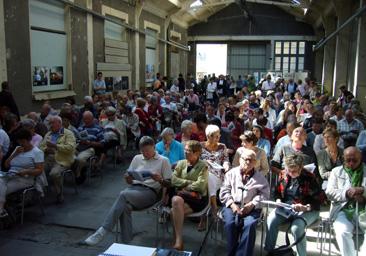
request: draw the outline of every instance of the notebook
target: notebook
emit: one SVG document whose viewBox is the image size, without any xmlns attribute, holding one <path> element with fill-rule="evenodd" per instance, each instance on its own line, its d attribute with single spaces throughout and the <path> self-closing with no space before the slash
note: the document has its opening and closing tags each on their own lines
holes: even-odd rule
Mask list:
<svg viewBox="0 0 366 256">
<path fill-rule="evenodd" d="M 156 248 L 138 246 L 128 245 L 116 243 L 113 243 L 104 253 L 97 255 L 100 256 L 151 256 L 155 255 L 156 251 Z"/>
</svg>

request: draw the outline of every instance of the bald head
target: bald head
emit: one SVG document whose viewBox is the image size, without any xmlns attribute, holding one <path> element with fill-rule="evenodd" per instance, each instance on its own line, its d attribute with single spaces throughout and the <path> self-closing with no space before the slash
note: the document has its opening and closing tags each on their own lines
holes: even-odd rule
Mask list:
<svg viewBox="0 0 366 256">
<path fill-rule="evenodd" d="M 352 169 L 352 170 L 356 169 L 360 166 L 362 159 L 362 155 L 361 151 L 357 148 L 353 146 L 349 147 L 344 150 L 344 160 L 345 166 Z"/>
<path fill-rule="evenodd" d="M 93 125 L 94 121 L 94 117 L 92 113 L 93 112 L 87 111 L 86 110 L 83 114 L 83 119 L 84 125 L 88 127 Z"/>
</svg>

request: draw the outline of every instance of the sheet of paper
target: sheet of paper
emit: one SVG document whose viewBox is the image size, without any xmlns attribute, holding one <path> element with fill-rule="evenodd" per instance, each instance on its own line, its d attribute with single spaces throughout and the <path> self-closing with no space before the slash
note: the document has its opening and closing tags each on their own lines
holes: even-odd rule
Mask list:
<svg viewBox="0 0 366 256">
<path fill-rule="evenodd" d="M 312 173 L 313 173 L 316 168 L 316 165 L 314 163 L 310 163 L 312 164 L 305 165 L 303 168 Z"/>
<path fill-rule="evenodd" d="M 280 202 L 278 202 L 267 200 L 261 200 L 263 201 L 259 201 L 263 204 L 267 204 L 272 205 L 278 207 L 280 207 L 288 209 L 292 209 L 292 206 L 288 204 Z"/>
<path fill-rule="evenodd" d="M 120 256 L 152 256 L 156 252 L 156 248 L 138 246 L 128 245 L 116 243 L 114 243 L 101 255 Z"/>
</svg>

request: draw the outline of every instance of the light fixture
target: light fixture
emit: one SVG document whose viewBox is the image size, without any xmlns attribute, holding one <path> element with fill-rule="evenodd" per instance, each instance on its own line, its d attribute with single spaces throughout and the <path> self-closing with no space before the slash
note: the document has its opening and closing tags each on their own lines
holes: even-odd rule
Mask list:
<svg viewBox="0 0 366 256">
<path fill-rule="evenodd" d="M 203 4 L 201 0 L 197 0 L 193 2 L 190 6 L 190 8 L 194 8 L 201 7 Z"/>
</svg>

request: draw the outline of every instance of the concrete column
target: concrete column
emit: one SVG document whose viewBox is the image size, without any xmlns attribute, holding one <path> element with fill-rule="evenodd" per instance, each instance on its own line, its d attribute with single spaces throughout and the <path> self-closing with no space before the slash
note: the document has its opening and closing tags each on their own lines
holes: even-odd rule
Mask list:
<svg viewBox="0 0 366 256">
<path fill-rule="evenodd" d="M 323 69 L 323 68 L 324 48 L 322 48 L 313 53 L 315 54 L 314 67 L 314 72 L 312 75 L 316 80 L 317 82 L 321 82 Z M 316 42 L 317 41 L 324 37 L 324 31 L 319 29 L 315 30 L 315 32 L 317 38 Z"/>
<path fill-rule="evenodd" d="M 7 79 L 7 72 L 6 53 L 6 47 L 5 34 L 4 15 L 4 1 L 2 0 L 0 0 L 0 82 L 8 80 Z"/>
<path fill-rule="evenodd" d="M 349 60 L 350 60 L 349 56 L 350 38 L 351 38 L 352 26 L 350 25 L 340 31 L 336 38 L 336 48 L 334 68 L 333 79 L 333 91 L 337 92 L 339 87 L 342 85 L 347 85 L 348 77 L 349 76 L 348 71 Z M 340 0 L 334 0 L 334 6 L 335 4 L 338 19 L 337 23 L 337 27 L 343 24 L 352 14 L 351 6 L 350 4 Z"/>
<path fill-rule="evenodd" d="M 169 16 L 165 19 L 163 29 L 163 34 L 164 40 L 168 41 L 169 39 L 168 31 L 169 25 L 171 21 L 171 17 Z M 168 57 L 168 46 L 165 42 L 163 45 L 164 57 L 164 76 L 167 76 Z"/>
<path fill-rule="evenodd" d="M 358 37 L 356 54 L 356 58 L 355 73 L 354 79 L 355 81 L 353 94 L 361 101 L 361 105 L 366 111 L 364 102 L 366 98 L 366 71 L 365 73 L 366 60 L 366 16 L 362 15 L 359 19 L 358 26 Z M 366 1 L 363 0 L 363 5 L 365 5 Z"/>
<path fill-rule="evenodd" d="M 94 69 L 94 56 L 93 45 L 94 47 L 93 38 L 93 17 L 91 14 L 87 14 L 87 39 L 88 59 L 88 65 L 89 85 L 89 95 L 92 95 L 92 91 L 95 72 Z M 93 6 L 92 0 L 87 0 L 87 8 L 91 10 L 93 9 L 92 4 Z"/>
<path fill-rule="evenodd" d="M 134 35 L 135 42 L 134 46 L 135 54 L 134 56 L 135 58 L 134 78 L 135 82 L 133 86 L 132 84 L 132 89 L 139 89 L 141 85 L 140 76 L 140 34 L 136 31 Z M 140 2 L 136 2 L 135 12 L 134 17 L 134 21 L 135 27 L 139 29 L 140 27 L 140 17 L 142 10 L 144 1 L 141 5 Z"/>
<path fill-rule="evenodd" d="M 322 82 L 324 86 L 325 91 L 333 95 L 334 95 L 335 92 L 334 92 L 332 87 L 333 85 L 334 65 L 336 45 L 336 38 L 333 38 L 324 45 L 323 69 L 322 74 Z M 332 18 L 328 17 L 324 17 L 323 20 L 324 27 L 325 31 L 325 36 L 326 36 L 333 32 L 336 28 L 336 20 Z"/>
</svg>

